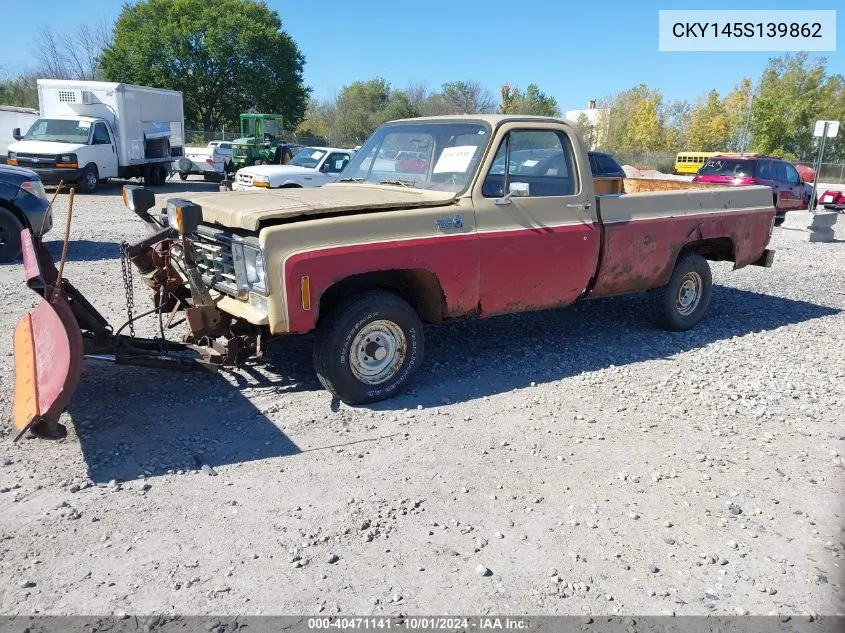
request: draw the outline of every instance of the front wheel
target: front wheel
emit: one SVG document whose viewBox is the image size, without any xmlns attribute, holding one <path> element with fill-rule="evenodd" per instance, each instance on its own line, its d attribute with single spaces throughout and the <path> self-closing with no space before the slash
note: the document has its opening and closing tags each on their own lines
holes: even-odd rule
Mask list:
<svg viewBox="0 0 845 633">
<path fill-rule="evenodd" d="M 671 331 L 682 331 L 689 330 L 700 322 L 708 311 L 712 288 L 712 278 L 709 264 L 705 258 L 695 253 L 687 253 L 678 259 L 670 281 L 666 286 L 652 291 L 651 295 L 652 313 L 658 327 Z"/>
<path fill-rule="evenodd" d="M 318 329 L 314 353 L 314 365 L 319 380 L 328 391 L 347 404 L 354 405 L 379 401 L 395 396 L 407 385 L 423 360 L 424 338 L 422 323 L 415 310 L 398 296 L 386 291 L 369 291 L 353 297 L 333 310 Z"/>
<path fill-rule="evenodd" d="M 99 178 L 97 170 L 93 165 L 89 165 L 84 170 L 79 182 L 80 190 L 85 193 L 92 193 L 96 190 L 99 183 Z"/>
<path fill-rule="evenodd" d="M 7 209 L 0 207 L 0 263 L 5 263 L 17 260 L 21 254 L 21 241 L 20 237 L 23 226 L 19 219 L 10 211 Z"/>
</svg>

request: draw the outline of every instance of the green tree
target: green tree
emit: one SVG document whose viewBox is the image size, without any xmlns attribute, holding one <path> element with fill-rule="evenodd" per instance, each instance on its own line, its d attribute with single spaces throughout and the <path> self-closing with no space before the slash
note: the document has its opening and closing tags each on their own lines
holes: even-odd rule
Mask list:
<svg viewBox="0 0 845 633">
<path fill-rule="evenodd" d="M 663 101 L 662 93 L 658 90 L 649 89 L 646 85 L 642 84 L 602 100 L 600 108 L 599 127 L 603 132 L 604 146 L 613 151 L 650 151 L 666 149 L 670 143 L 677 143 L 676 135 L 667 133 L 667 109 Z"/>
<path fill-rule="evenodd" d="M 36 80 L 37 78 L 36 74 L 29 73 L 15 77 L 0 81 L 0 104 L 11 106 L 31 108 L 39 108 Z"/>
<path fill-rule="evenodd" d="M 587 116 L 587 115 L 582 112 L 574 122 L 577 130 L 588 148 L 593 149 L 596 143 L 596 128 Z"/>
<path fill-rule="evenodd" d="M 381 124 L 390 120 L 419 116 L 419 109 L 412 103 L 406 91 L 394 91 L 385 79 L 378 77 L 367 81 L 358 81 L 343 87 L 336 101 L 336 119 L 332 135 L 340 138 L 347 142 L 363 142 Z"/>
<path fill-rule="evenodd" d="M 561 113 L 556 100 L 539 89 L 538 84 L 530 83 L 524 93 L 518 87 L 512 87 L 506 83 L 501 88 L 501 99 L 500 112 L 504 114 L 520 114 L 559 117 Z"/>
<path fill-rule="evenodd" d="M 448 82 L 443 84 L 441 95 L 446 107 L 449 111 L 443 114 L 475 114 L 492 112 L 496 107 L 490 94 L 477 80 Z"/>
<path fill-rule="evenodd" d="M 826 76 L 826 58 L 811 60 L 805 52 L 793 55 L 789 54 L 770 60 L 760 79 L 752 107 L 750 127 L 755 151 L 780 155 L 786 158 L 794 158 L 811 153 L 813 142 L 812 134 L 814 121 L 819 118 Z"/>
<path fill-rule="evenodd" d="M 691 151 L 725 151 L 730 135 L 729 120 L 725 107 L 716 90 L 711 90 L 707 95 L 699 99 L 691 111 L 687 135 L 687 148 Z"/>
<path fill-rule="evenodd" d="M 278 13 L 269 9 L 265 3 L 252 0 L 141 0 L 134 4 L 125 4 L 115 25 L 113 42 L 103 50 L 100 65 L 105 79 L 178 90 L 183 93 L 186 118 L 208 130 L 220 124 L 237 120 L 239 113 L 254 108 L 259 111 L 283 114 L 286 127 L 293 128 L 303 119 L 310 90 L 304 86 L 302 77 L 304 58 L 292 38 L 284 31 Z"/>
</svg>

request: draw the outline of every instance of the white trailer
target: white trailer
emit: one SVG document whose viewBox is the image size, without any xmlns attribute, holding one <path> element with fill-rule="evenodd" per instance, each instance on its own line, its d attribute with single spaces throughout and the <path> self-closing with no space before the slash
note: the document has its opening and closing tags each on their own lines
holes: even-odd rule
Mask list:
<svg viewBox="0 0 845 633">
<path fill-rule="evenodd" d="M 38 117 L 38 110 L 35 109 L 4 105 L 0 105 L 0 161 L 5 163 L 7 155 L 8 146 L 16 141 L 13 136 L 13 130 L 17 128 L 24 130 L 28 130 L 31 125 Z"/>
<path fill-rule="evenodd" d="M 184 120 L 182 96 L 180 92 L 120 83 L 39 79 L 37 83 L 39 95 L 40 117 L 34 122 L 24 137 L 16 130 L 18 141 L 10 146 L 7 162 L 36 170 L 45 184 L 76 183 L 81 190 L 90 192 L 107 179 L 142 177 L 148 185 L 159 186 L 164 184 L 171 170 L 172 163 L 184 154 Z"/>
</svg>

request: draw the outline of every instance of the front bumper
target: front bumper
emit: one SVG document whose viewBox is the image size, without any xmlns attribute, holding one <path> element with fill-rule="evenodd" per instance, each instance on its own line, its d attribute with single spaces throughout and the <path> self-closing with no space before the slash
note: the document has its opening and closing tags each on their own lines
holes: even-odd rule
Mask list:
<svg viewBox="0 0 845 633">
<path fill-rule="evenodd" d="M 61 182 L 68 183 L 75 183 L 79 181 L 84 170 L 77 168 L 37 168 L 28 166 L 27 168 L 32 170 L 39 174 L 43 184 L 48 185 L 57 185 Z"/>
<path fill-rule="evenodd" d="M 232 182 L 232 190 L 239 191 L 246 191 L 267 190 L 269 187 L 259 187 L 248 185 L 241 184 L 237 182 Z"/>
</svg>

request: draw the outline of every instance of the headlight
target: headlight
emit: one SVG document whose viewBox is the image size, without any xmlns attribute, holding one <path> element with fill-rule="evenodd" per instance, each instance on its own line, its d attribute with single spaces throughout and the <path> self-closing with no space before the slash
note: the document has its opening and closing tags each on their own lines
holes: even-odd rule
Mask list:
<svg viewBox="0 0 845 633">
<path fill-rule="evenodd" d="M 235 237 L 232 244 L 232 254 L 238 286 L 240 291 L 244 293 L 249 290 L 266 293 L 266 276 L 263 252 L 259 247 L 246 244 Z"/>
<path fill-rule="evenodd" d="M 252 182 L 252 186 L 265 188 L 269 188 L 269 176 L 255 176 Z"/>
<path fill-rule="evenodd" d="M 7 154 L 7 164 L 12 165 L 16 165 L 18 164 L 16 152 L 11 152 L 10 150 Z"/>
<path fill-rule="evenodd" d="M 76 154 L 65 154 L 63 155 L 57 155 L 55 158 L 56 168 L 78 168 L 78 162 Z"/>
<path fill-rule="evenodd" d="M 43 184 L 40 180 L 34 180 L 30 181 L 26 181 L 21 183 L 20 188 L 35 196 L 45 200 L 47 199 Z"/>
</svg>

